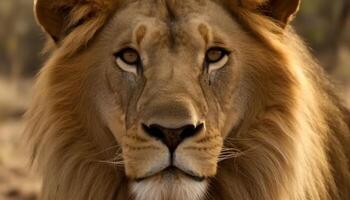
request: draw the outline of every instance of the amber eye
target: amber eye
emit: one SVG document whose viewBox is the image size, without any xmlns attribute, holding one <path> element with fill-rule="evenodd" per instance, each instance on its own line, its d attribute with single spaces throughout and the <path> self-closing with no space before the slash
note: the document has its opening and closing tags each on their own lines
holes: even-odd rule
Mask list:
<svg viewBox="0 0 350 200">
<path fill-rule="evenodd" d="M 124 49 L 118 53 L 117 52 L 117 56 L 121 58 L 122 61 L 129 65 L 137 65 L 139 61 L 139 55 L 137 51 L 131 48 L 127 48 L 125 49 Z"/>
<path fill-rule="evenodd" d="M 117 65 L 123 70 L 127 72 L 131 72 L 132 73 L 137 74 L 137 69 L 140 65 L 140 57 L 138 53 L 135 49 L 129 48 L 127 48 L 120 51 L 113 56 L 115 56 Z"/>
<path fill-rule="evenodd" d="M 225 65 L 228 61 L 228 57 L 230 53 L 230 52 L 222 48 L 218 47 L 212 47 L 214 48 L 210 48 L 206 53 L 206 59 L 205 57 L 206 64 L 208 67 L 208 71 L 211 72 L 215 70 L 219 69 Z"/>
</svg>

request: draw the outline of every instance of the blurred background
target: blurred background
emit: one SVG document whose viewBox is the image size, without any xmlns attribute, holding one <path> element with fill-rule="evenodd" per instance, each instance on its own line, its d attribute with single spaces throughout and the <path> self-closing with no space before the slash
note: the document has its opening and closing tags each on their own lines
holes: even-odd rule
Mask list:
<svg viewBox="0 0 350 200">
<path fill-rule="evenodd" d="M 44 56 L 40 54 L 45 38 L 36 24 L 32 12 L 33 0 L 0 0 L 0 200 L 35 200 L 40 187 L 39 177 L 29 170 L 26 164 L 26 153 L 20 146 L 22 139 L 21 134 L 24 122 L 21 117 L 25 111 L 28 105 L 28 101 L 31 97 L 31 90 L 34 78 L 44 60 Z M 301 11 L 294 22 L 297 31 L 311 48 L 313 53 L 319 60 L 321 64 L 334 78 L 338 85 L 339 89 L 344 95 L 344 99 L 350 104 L 350 0 L 304 0 L 302 4 Z"/>
</svg>

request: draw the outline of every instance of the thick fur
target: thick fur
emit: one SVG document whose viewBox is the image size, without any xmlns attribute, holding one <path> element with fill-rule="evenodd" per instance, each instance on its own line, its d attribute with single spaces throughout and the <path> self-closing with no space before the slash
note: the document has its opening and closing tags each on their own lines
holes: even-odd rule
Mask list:
<svg viewBox="0 0 350 200">
<path fill-rule="evenodd" d="M 104 31 L 113 26 L 112 12 L 120 12 L 127 7 L 128 2 L 113 9 L 100 9 L 102 13 L 86 16 L 90 1 L 82 7 L 75 7 L 70 3 L 71 22 L 65 23 L 69 26 L 79 21 L 80 25 L 65 33 L 65 37 L 56 42 L 51 56 L 40 73 L 37 81 L 33 103 L 27 114 L 28 122 L 26 133 L 29 139 L 33 161 L 43 173 L 43 189 L 41 200 L 88 200 L 160 199 L 233 200 L 350 200 L 350 169 L 349 165 L 350 151 L 349 113 L 336 93 L 335 89 L 291 27 L 282 25 L 258 9 L 260 3 L 266 6 L 266 1 L 247 1 L 243 4 L 238 1 L 223 0 L 206 3 L 202 1 L 169 1 L 168 8 L 174 13 L 185 13 L 189 10 L 201 10 L 200 6 L 207 6 L 208 16 L 213 16 L 210 9 L 215 6 L 215 14 L 237 22 L 239 29 L 238 44 L 246 48 L 236 53 L 245 57 L 240 76 L 242 76 L 240 84 L 234 83 L 234 78 L 212 83 L 213 87 L 224 88 L 235 84 L 235 91 L 244 91 L 245 96 L 235 99 L 237 104 L 225 102 L 226 89 L 215 93 L 218 98 L 225 97 L 219 105 L 238 106 L 237 117 L 223 109 L 222 116 L 213 114 L 207 120 L 219 119 L 218 126 L 207 124 L 207 134 L 198 136 L 196 144 L 186 143 L 188 149 L 192 149 L 192 153 L 182 148 L 180 152 L 193 157 L 184 157 L 198 172 L 211 177 L 207 182 L 195 183 L 180 177 L 177 187 L 170 185 L 164 186 L 151 179 L 144 182 L 132 183 L 132 178 L 139 178 L 148 166 L 146 161 L 167 153 L 161 145 L 136 132 L 136 127 L 132 125 L 125 125 L 126 118 L 137 118 L 136 113 L 100 102 L 111 97 L 107 94 L 98 94 L 104 84 L 96 66 L 101 64 L 93 59 L 100 56 L 105 49 L 98 45 L 106 36 Z M 225 153 L 225 148 L 237 149 L 238 154 L 228 159 L 219 159 L 218 151 Z M 124 124 L 114 129 L 108 122 L 105 110 L 113 110 L 113 124 Z M 108 161 L 121 151 L 123 152 L 121 164 Z M 207 168 L 200 168 L 199 159 L 204 156 Z M 113 78 L 120 85 L 126 84 L 119 75 Z M 200 95 L 195 95 L 197 102 L 203 102 L 204 97 Z M 206 25 L 200 31 L 205 35 L 210 27 Z M 198 87 L 187 86 L 188 90 L 199 91 Z M 113 131 L 124 132 L 126 128 L 129 135 L 122 135 Z M 124 105 L 123 100 L 116 97 L 117 104 Z M 293 12 L 289 12 L 288 19 L 283 19 L 286 24 Z M 151 7 L 155 1 L 147 1 Z M 128 105 L 137 105 L 132 100 Z M 126 94 L 127 90 L 117 90 Z M 176 103 L 184 103 L 181 98 Z M 214 147 L 209 149 L 206 143 Z M 225 77 L 224 73 L 216 76 Z M 128 11 L 124 16 L 134 12 Z M 244 45 L 240 41 L 248 41 Z M 195 105 L 193 110 L 199 109 Z M 112 84 L 111 88 L 118 87 Z M 135 156 L 138 160 L 132 161 Z"/>
</svg>

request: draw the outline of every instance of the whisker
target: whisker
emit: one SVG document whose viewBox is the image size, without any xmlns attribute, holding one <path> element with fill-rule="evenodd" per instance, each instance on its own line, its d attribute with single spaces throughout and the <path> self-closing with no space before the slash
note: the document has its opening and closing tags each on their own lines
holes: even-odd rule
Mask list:
<svg viewBox="0 0 350 200">
<path fill-rule="evenodd" d="M 231 147 L 223 147 L 223 148 L 219 156 L 219 162 L 230 159 L 237 158 L 241 156 L 244 156 L 245 154 L 258 148 L 258 144 L 257 146 L 251 147 L 243 151 L 237 148 Z"/>
<path fill-rule="evenodd" d="M 125 163 L 124 163 L 122 154 L 121 149 L 122 148 L 120 148 L 115 152 L 115 156 L 112 159 L 108 160 L 93 160 L 93 162 L 97 162 L 100 163 L 113 165 L 118 167 L 119 166 L 124 166 Z M 106 152 L 106 151 L 114 149 L 119 147 L 121 147 L 119 145 L 115 145 L 115 146 L 110 147 L 101 152 L 98 153 Z"/>
<path fill-rule="evenodd" d="M 95 162 L 106 164 L 108 164 L 116 166 L 123 166 L 125 164 L 124 161 L 108 161 L 96 160 Z"/>
<path fill-rule="evenodd" d="M 219 162 L 230 159 L 237 158 L 241 156 L 243 156 L 248 152 L 253 150 L 257 148 L 258 147 L 254 147 L 248 148 L 249 149 L 243 151 L 240 149 L 234 147 L 230 147 L 224 146 L 222 149 L 218 159 L 218 163 Z"/>
<path fill-rule="evenodd" d="M 122 150 L 121 149 L 120 145 L 116 144 L 118 145 L 114 145 L 100 151 L 93 154 L 95 156 L 106 152 L 112 150 L 117 149 L 118 152 Z"/>
<path fill-rule="evenodd" d="M 219 157 L 218 162 L 222 162 L 222 161 L 234 158 L 237 158 L 245 154 L 242 152 L 238 153 L 237 151 L 237 153 L 233 153 L 229 155 L 228 153 L 228 155 L 220 156 Z"/>
<path fill-rule="evenodd" d="M 114 165 L 117 166 L 123 166 L 125 164 L 123 158 L 121 154 L 117 154 L 115 157 L 110 160 L 92 160 L 95 162 L 101 163 Z"/>
<path fill-rule="evenodd" d="M 223 140 L 228 141 L 234 141 L 232 142 L 241 141 L 252 141 L 255 139 L 253 138 L 234 138 L 228 137 Z"/>
<path fill-rule="evenodd" d="M 232 152 L 233 151 L 240 152 L 241 150 L 237 148 L 224 148 L 220 151 L 223 152 Z"/>
</svg>

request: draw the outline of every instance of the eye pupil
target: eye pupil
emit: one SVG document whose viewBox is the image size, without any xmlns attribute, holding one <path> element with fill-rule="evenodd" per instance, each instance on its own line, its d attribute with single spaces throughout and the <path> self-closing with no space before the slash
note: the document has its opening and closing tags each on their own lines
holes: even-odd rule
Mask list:
<svg viewBox="0 0 350 200">
<path fill-rule="evenodd" d="M 207 56 L 209 61 L 214 62 L 219 60 L 222 56 L 222 52 L 219 50 L 212 50 L 208 52 Z"/>
<path fill-rule="evenodd" d="M 129 48 L 127 49 L 126 49 L 120 52 L 119 56 L 126 64 L 133 65 L 137 65 L 139 61 L 139 56 L 137 52 L 134 50 Z"/>
<path fill-rule="evenodd" d="M 206 59 L 209 64 L 211 63 L 215 63 L 221 60 L 226 54 L 227 56 L 227 51 L 223 49 L 219 48 L 211 48 L 213 49 L 209 49 L 206 54 Z"/>
</svg>

